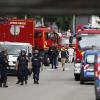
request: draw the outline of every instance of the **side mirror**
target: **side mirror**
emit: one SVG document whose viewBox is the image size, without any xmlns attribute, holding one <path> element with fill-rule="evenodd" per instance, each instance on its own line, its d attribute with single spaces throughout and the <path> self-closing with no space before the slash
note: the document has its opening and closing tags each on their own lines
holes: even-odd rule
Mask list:
<svg viewBox="0 0 100 100">
<path fill-rule="evenodd" d="M 78 39 L 78 41 L 82 40 L 82 37 L 79 36 Z"/>
<path fill-rule="evenodd" d="M 28 57 L 31 57 L 33 55 L 30 53 L 29 52 Z"/>
</svg>

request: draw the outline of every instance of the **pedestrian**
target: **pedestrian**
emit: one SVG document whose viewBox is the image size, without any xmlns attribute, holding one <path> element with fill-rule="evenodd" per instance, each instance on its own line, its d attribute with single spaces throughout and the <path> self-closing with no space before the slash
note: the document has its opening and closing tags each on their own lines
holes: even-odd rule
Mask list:
<svg viewBox="0 0 100 100">
<path fill-rule="evenodd" d="M 67 55 L 67 52 L 65 47 L 64 45 L 61 49 L 61 62 L 63 70 L 64 72 L 65 68 L 65 64 Z"/>
<path fill-rule="evenodd" d="M 71 45 L 70 45 L 68 49 L 69 61 L 69 63 L 72 63 L 73 62 L 74 54 L 74 50 Z"/>
<path fill-rule="evenodd" d="M 57 67 L 57 58 L 59 54 L 58 49 L 57 51 L 57 47 L 52 47 L 51 49 L 50 47 L 48 53 L 50 60 L 52 68 L 51 66 L 52 70 L 53 68 L 56 69 Z"/>
<path fill-rule="evenodd" d="M 19 85 L 24 85 L 24 81 L 26 85 L 27 84 L 28 76 L 28 63 L 29 61 L 27 56 L 26 55 L 26 51 L 25 50 L 21 50 L 21 53 L 17 59 L 16 69 L 17 71 L 17 76 L 18 82 L 16 84 L 22 83 Z"/>
<path fill-rule="evenodd" d="M 0 77 L 1 75 L 0 80 L 0 87 L 4 86 L 2 87 L 8 87 L 7 82 L 7 67 L 9 66 L 8 63 L 7 52 L 6 48 L 5 50 L 4 48 L 0 54 Z"/>
<path fill-rule="evenodd" d="M 39 54 L 39 50 L 35 50 L 33 54 L 33 56 L 31 60 L 32 64 L 31 63 L 32 67 L 33 75 L 34 84 L 39 84 L 39 77 L 41 64 L 42 60 Z"/>
</svg>

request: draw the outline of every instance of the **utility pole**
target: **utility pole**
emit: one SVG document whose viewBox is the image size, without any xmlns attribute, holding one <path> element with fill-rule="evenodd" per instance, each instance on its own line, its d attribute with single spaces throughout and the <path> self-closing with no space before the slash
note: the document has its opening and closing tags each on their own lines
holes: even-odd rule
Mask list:
<svg viewBox="0 0 100 100">
<path fill-rule="evenodd" d="M 76 17 L 77 16 L 73 15 L 73 22 L 72 27 L 73 25 L 72 31 L 73 29 L 73 35 L 77 34 L 76 33 Z"/>
<path fill-rule="evenodd" d="M 41 22 L 42 26 L 44 26 L 44 17 L 42 15 Z"/>
</svg>

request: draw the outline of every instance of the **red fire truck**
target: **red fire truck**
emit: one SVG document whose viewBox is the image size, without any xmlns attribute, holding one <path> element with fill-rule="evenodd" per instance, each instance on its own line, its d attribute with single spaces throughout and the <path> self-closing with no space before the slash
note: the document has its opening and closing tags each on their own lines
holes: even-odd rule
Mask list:
<svg viewBox="0 0 100 100">
<path fill-rule="evenodd" d="M 99 44 L 100 40 L 100 29 L 91 27 L 86 25 L 87 26 L 83 25 L 83 27 L 81 24 L 81 26 L 77 28 L 76 41 L 76 50 L 75 54 L 76 52 L 75 61 L 74 72 L 75 80 L 79 79 L 80 76 L 81 62 L 84 51 L 87 50 L 92 49 L 96 47 L 100 47 L 100 42 Z"/>
<path fill-rule="evenodd" d="M 2 19 L 4 18 L 0 19 L 0 41 L 16 42 L 29 43 L 34 47 L 34 29 L 35 25 L 34 27 L 34 21 L 30 19 Z"/>
<path fill-rule="evenodd" d="M 35 24 L 34 20 L 30 19 L 6 19 L 2 18 L 1 20 L 0 18 L 0 40 L 1 42 L 5 41 L 12 42 L 29 43 L 34 47 L 32 48 L 37 47 L 39 49 L 40 49 L 44 50 L 49 48 L 52 44 L 58 44 L 58 35 L 51 29 L 49 29 L 45 27 L 41 27 L 35 28 Z"/>
<path fill-rule="evenodd" d="M 44 27 L 39 27 L 35 28 L 34 36 L 35 42 L 35 47 L 41 50 L 48 50 L 48 48 L 54 44 L 56 44 L 57 46 L 58 42 L 58 38 L 59 40 L 58 34 L 53 31 L 52 29 Z"/>
</svg>

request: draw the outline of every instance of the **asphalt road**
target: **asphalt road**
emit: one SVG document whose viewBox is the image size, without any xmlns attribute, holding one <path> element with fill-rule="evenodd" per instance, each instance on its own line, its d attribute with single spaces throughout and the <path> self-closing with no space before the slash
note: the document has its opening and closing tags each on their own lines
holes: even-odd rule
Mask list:
<svg viewBox="0 0 100 100">
<path fill-rule="evenodd" d="M 8 83 L 9 87 L 7 88 L 0 88 L 0 100 L 95 100 L 94 85 L 93 83 L 94 82 L 83 85 L 81 85 L 80 86 L 79 81 L 74 81 L 73 70 L 73 64 L 66 64 L 66 71 L 65 69 L 64 73 L 59 65 L 59 68 L 55 70 L 51 70 L 49 67 L 44 69 L 41 73 L 40 76 L 40 84 L 38 85 L 34 85 L 33 82 L 32 76 L 29 77 L 29 79 L 28 84 L 23 86 L 17 85 L 16 84 L 16 77 L 11 77 L 13 76 L 8 77 Z"/>
</svg>

